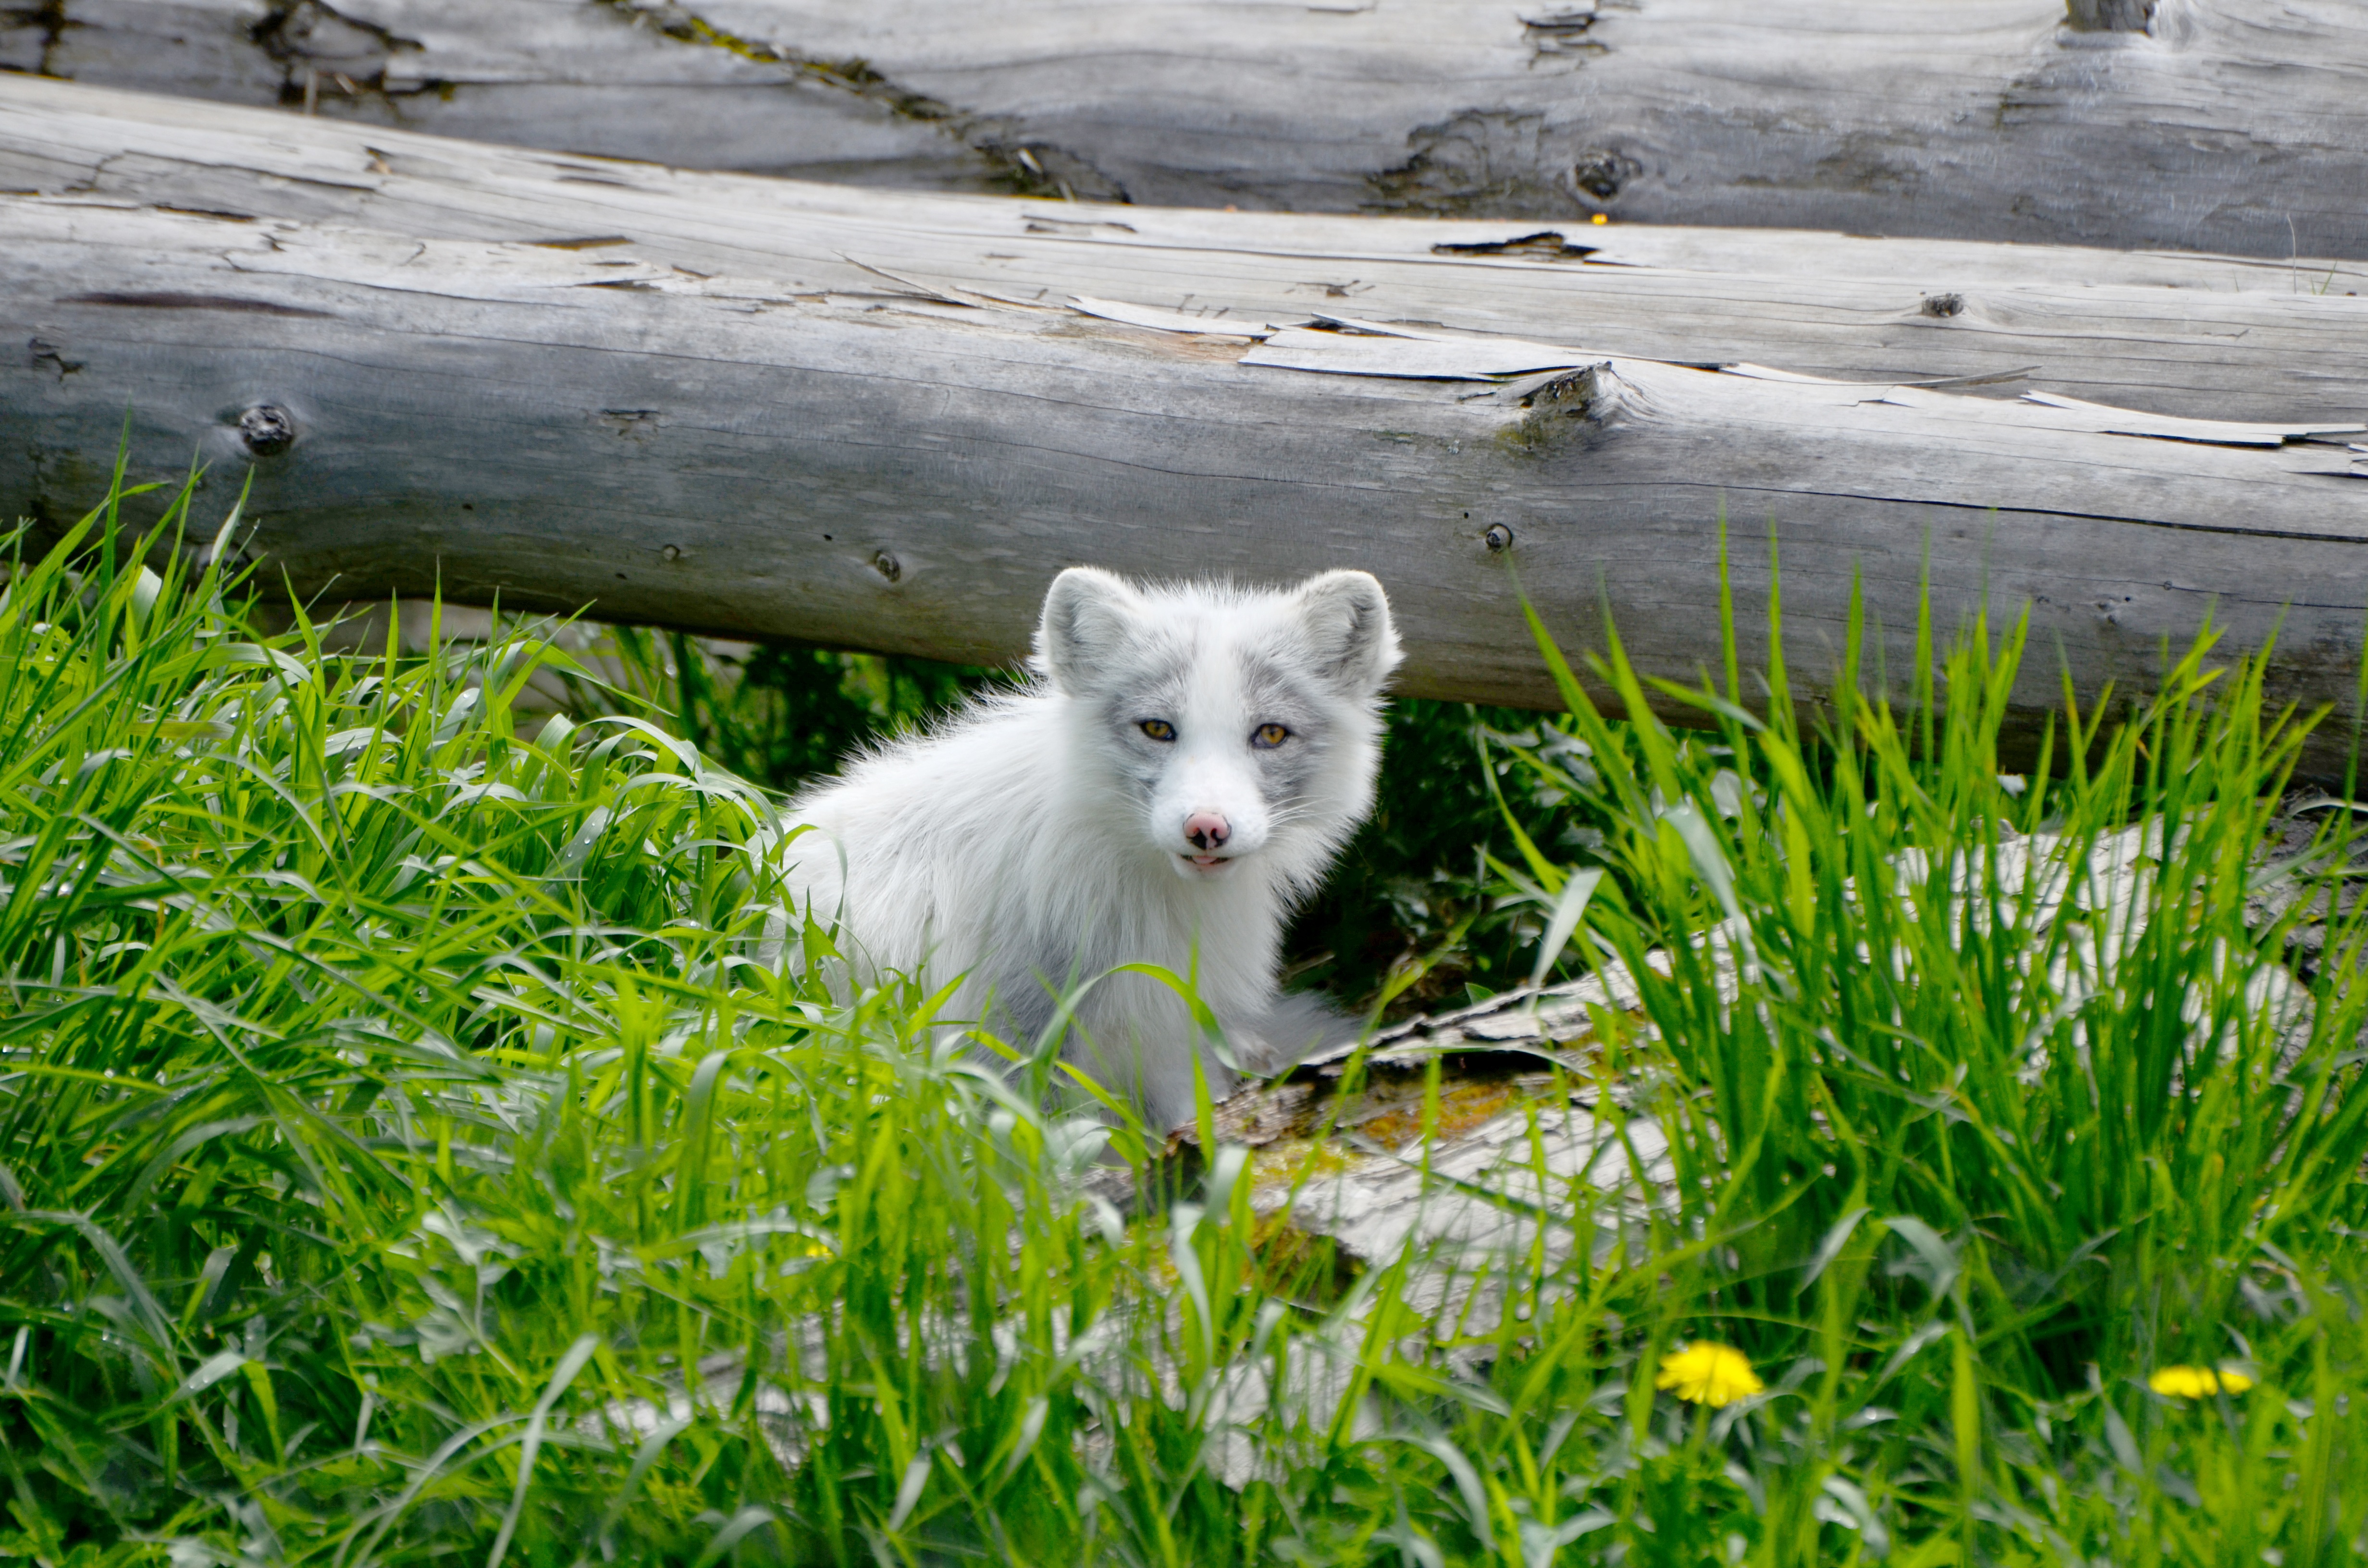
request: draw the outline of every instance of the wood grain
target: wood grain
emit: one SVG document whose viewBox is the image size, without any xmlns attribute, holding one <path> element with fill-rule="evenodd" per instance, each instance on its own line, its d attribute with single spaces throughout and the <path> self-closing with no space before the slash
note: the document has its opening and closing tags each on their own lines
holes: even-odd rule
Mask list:
<svg viewBox="0 0 2368 1568">
<path fill-rule="evenodd" d="M 0 30 L 0 63 L 97 83 L 313 109 L 355 122 L 654 161 L 913 187 L 1015 191 L 1156 204 L 1527 218 L 1786 227 L 2028 243 L 2200 249 L 2271 257 L 2368 256 L 2368 14 L 2351 0 L 1544 0 L 1528 6 L 1499 0 L 992 0 L 957 6 L 931 0 L 308 0 L 270 6 L 208 0 L 56 0 Z"/>
<path fill-rule="evenodd" d="M 706 274 L 718 290 L 743 285 L 752 298 L 849 289 L 1058 305 L 1079 295 L 1263 324 L 1323 312 L 1425 323 L 1686 363 L 1754 362 L 1853 381 L 2030 373 L 2030 388 L 2161 413 L 2210 418 L 2368 417 L 2368 263 L 2288 264 L 2231 257 L 1736 230 L 1572 227 L 1569 241 L 1595 249 L 1584 261 L 1482 248 L 1539 231 L 1513 223 L 1180 210 L 859 190 L 805 182 L 696 173 L 461 142 L 262 111 L 0 75 L 0 188 L 69 193 L 239 216 L 313 219 L 417 237 L 596 244 L 599 260 Z"/>
</svg>

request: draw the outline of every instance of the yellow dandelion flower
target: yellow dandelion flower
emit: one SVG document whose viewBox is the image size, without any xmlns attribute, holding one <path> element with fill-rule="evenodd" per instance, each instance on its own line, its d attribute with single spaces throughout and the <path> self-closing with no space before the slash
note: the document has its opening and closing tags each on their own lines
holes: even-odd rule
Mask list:
<svg viewBox="0 0 2368 1568">
<path fill-rule="evenodd" d="M 1675 1392 L 1680 1400 L 1719 1407 L 1763 1391 L 1764 1384 L 1742 1353 L 1729 1346 L 1707 1342 L 1695 1342 L 1681 1346 L 1661 1358 L 1656 1388 Z"/>
<path fill-rule="evenodd" d="M 2254 1380 L 2243 1373 L 2229 1369 L 2175 1365 L 2157 1369 L 2148 1380 L 2149 1386 L 2158 1394 L 2175 1398 L 2206 1398 L 2217 1392 L 2239 1393 L 2253 1386 Z"/>
</svg>

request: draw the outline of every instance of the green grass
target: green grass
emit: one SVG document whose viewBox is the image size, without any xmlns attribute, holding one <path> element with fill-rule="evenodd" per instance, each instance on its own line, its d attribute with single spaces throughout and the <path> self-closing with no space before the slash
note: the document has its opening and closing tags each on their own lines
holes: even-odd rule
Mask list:
<svg viewBox="0 0 2368 1568">
<path fill-rule="evenodd" d="M 1606 869 L 1573 948 L 1645 974 L 1645 1028 L 1604 1021 L 1679 1161 L 1673 1201 L 1600 1260 L 1516 1270 L 1505 1326 L 1482 1336 L 1431 1333 L 1403 1306 L 1404 1260 L 1379 1260 L 1338 1303 L 1255 1216 L 1230 1155 L 1185 1200 L 1121 1216 L 1080 1184 L 1107 1136 L 933 1040 L 933 999 L 899 985 L 849 999 L 754 964 L 776 805 L 647 716 L 513 724 L 511 698 L 558 653 L 528 633 L 413 658 L 326 654 L 308 621 L 275 636 L 185 548 L 186 492 L 140 566 L 116 545 L 117 498 L 63 546 L 17 564 L 0 609 L 0 1553 L 44 1562 L 1733 1563 L 2337 1563 L 2362 1554 L 2368 1342 L 2361 1325 L 2360 928 L 2341 922 L 2312 972 L 2302 1022 L 2265 1016 L 2256 979 L 2300 915 L 2248 925 L 2255 864 L 2301 723 L 2263 710 L 2257 665 L 2192 656 L 2117 722 L 2067 712 L 2020 791 L 2000 779 L 1995 735 L 2020 644 L 1969 642 L 1917 661 L 1933 677 L 1897 712 L 1854 699 L 1825 733 L 1794 710 L 1782 663 L 1693 695 L 1711 733 L 1604 721 L 1572 684 L 1572 715 L 1493 754 L 1509 773 L 1495 880 L 1552 905 L 1582 858 Z M 2019 833 L 2090 840 L 2166 823 L 2134 943 L 2076 903 L 2053 922 L 1994 870 Z M 1249 1424 L 1258 1474 L 1236 1490 L 1212 1472 L 1211 1415 L 1248 1363 L 1277 1369 L 1345 1346 L 1356 1405 L 1281 1408 Z M 1699 1337 L 1748 1353 L 1770 1392 L 1714 1413 L 1653 1389 L 1659 1357 Z M 2180 1403 L 2144 1386 L 2168 1363 L 2229 1364 L 2258 1381 L 2246 1392 Z M 1724 1002 L 1696 936 L 1716 926 L 1748 972 Z M 1598 673 L 1638 713 L 1645 692 L 1613 647 Z M 1761 721 L 1730 700 L 1763 679 L 1775 695 Z M 1600 1205 L 1575 1187 L 1557 1205 L 1576 1223 Z"/>
<path fill-rule="evenodd" d="M 1008 672 L 907 656 L 850 653 L 790 644 L 757 643 L 723 656 L 687 634 L 617 626 L 608 628 L 603 644 L 613 653 L 628 699 L 663 707 L 681 734 L 696 740 L 705 756 L 741 777 L 783 792 L 836 769 L 848 752 L 926 725 L 958 708 L 969 695 L 1008 679 Z M 595 710 L 614 706 L 613 697 L 577 686 L 577 696 Z"/>
</svg>

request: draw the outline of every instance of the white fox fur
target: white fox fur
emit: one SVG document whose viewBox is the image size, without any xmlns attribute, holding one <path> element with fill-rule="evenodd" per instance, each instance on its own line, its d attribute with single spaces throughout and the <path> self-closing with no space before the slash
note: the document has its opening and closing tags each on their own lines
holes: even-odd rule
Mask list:
<svg viewBox="0 0 2368 1568">
<path fill-rule="evenodd" d="M 1281 994 L 1276 968 L 1284 922 L 1369 810 L 1379 757 L 1381 689 L 1401 656 L 1384 594 L 1369 574 L 1335 570 L 1281 593 L 1215 585 L 1136 586 L 1099 569 L 1063 572 L 1045 599 L 1028 688 L 983 699 L 934 733 L 886 745 L 791 803 L 790 821 L 812 825 L 784 851 L 789 890 L 800 913 L 838 928 L 838 946 L 866 975 L 894 970 L 939 985 L 966 976 L 946 1017 L 976 1021 L 1023 1051 L 1053 1022 L 1060 995 L 1088 981 L 1063 1051 L 1161 1130 L 1190 1119 L 1199 1032 L 1173 991 L 1144 974 L 1103 975 L 1117 965 L 1145 962 L 1190 978 L 1245 1067 L 1270 1071 L 1340 1025 L 1315 1006 Z M 1220 1061 L 1199 1051 L 1212 1096 L 1229 1093 L 1235 1077 Z"/>
</svg>

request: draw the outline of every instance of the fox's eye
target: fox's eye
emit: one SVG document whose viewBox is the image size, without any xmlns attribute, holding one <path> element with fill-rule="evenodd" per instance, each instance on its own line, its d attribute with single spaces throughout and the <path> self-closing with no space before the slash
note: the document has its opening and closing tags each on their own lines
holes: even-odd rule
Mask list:
<svg viewBox="0 0 2368 1568">
<path fill-rule="evenodd" d="M 1167 742 L 1175 739 L 1176 732 L 1171 722 L 1157 718 L 1141 721 L 1139 726 L 1143 733 L 1156 741 Z"/>
<path fill-rule="evenodd" d="M 1272 749 L 1280 746 L 1292 733 L 1287 727 L 1280 723 L 1269 722 L 1258 727 L 1252 736 L 1252 744 L 1258 749 Z"/>
</svg>

